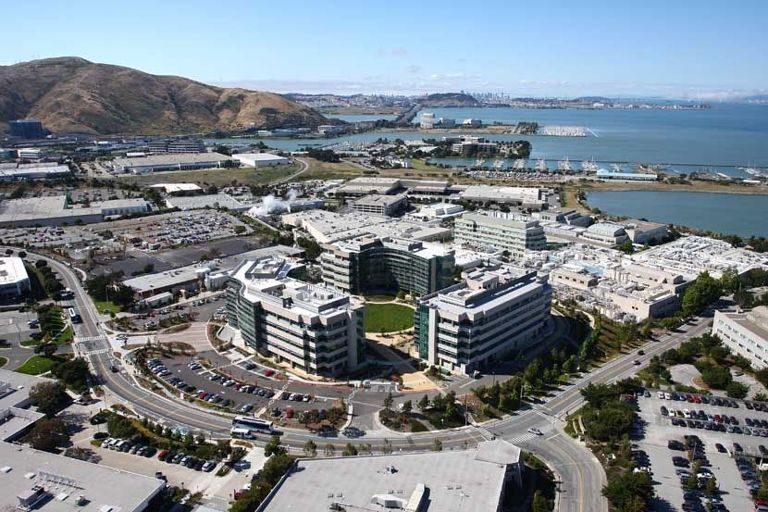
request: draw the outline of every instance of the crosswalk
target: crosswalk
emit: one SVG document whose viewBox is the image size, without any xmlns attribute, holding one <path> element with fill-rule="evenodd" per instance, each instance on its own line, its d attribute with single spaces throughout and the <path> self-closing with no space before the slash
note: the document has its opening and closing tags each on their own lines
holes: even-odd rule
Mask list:
<svg viewBox="0 0 768 512">
<path fill-rule="evenodd" d="M 521 444 L 536 438 L 540 437 L 535 434 L 526 432 L 526 433 L 520 435 L 513 438 L 507 439 L 505 440 L 513 444 Z"/>
</svg>

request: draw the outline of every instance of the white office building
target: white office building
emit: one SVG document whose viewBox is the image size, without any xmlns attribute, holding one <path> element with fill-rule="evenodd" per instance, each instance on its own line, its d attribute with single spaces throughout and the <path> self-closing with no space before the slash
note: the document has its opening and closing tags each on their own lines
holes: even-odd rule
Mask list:
<svg viewBox="0 0 768 512">
<path fill-rule="evenodd" d="M 320 285 L 310 284 L 286 277 L 289 266 L 280 258 L 264 258 L 245 262 L 233 271 L 229 280 L 227 294 L 228 324 L 239 331 L 246 346 L 304 373 L 329 377 L 337 377 L 361 367 L 364 362 L 364 307 L 362 303 L 339 291 Z"/>
<path fill-rule="evenodd" d="M 498 212 L 466 213 L 455 221 L 454 230 L 455 241 L 459 244 L 474 248 L 485 248 L 492 247 L 509 252 L 511 258 L 522 259 L 526 250 L 542 250 L 546 248 L 546 238 L 544 230 L 538 221 L 525 218 L 518 214 Z"/>
<path fill-rule="evenodd" d="M 8 257 L 6 258 L 0 258 L 0 300 L 17 300 L 30 290 L 30 280 L 23 262 L 19 257 Z"/>
<path fill-rule="evenodd" d="M 242 154 L 236 154 L 232 155 L 233 159 L 239 162 L 246 167 L 269 167 L 283 165 L 288 165 L 291 159 L 269 153 L 244 153 Z"/>
<path fill-rule="evenodd" d="M 417 307 L 415 327 L 415 338 L 419 351 L 419 356 L 431 365 L 438 366 L 452 372 L 470 374 L 475 370 L 487 363 L 498 360 L 512 351 L 524 351 L 540 341 L 545 334 L 550 313 L 551 289 L 545 276 L 540 276 L 535 273 L 524 274 L 508 267 L 501 267 L 496 269 L 476 270 L 463 274 L 463 282 L 423 297 Z"/>
<path fill-rule="evenodd" d="M 768 307 L 760 306 L 747 313 L 726 313 L 719 311 L 715 311 L 712 334 L 717 336 L 730 348 L 732 353 L 743 356 L 750 361 L 754 369 L 762 369 L 768 367 Z"/>
<path fill-rule="evenodd" d="M 394 216 L 400 213 L 406 209 L 408 205 L 406 194 L 391 195 L 371 194 L 350 202 L 350 205 L 353 210 L 364 213 L 370 213 L 382 216 Z"/>
</svg>

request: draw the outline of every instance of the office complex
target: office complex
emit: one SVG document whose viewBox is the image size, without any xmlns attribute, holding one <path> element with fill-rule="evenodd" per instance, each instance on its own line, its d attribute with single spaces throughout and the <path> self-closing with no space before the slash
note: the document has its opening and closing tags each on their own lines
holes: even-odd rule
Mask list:
<svg viewBox="0 0 768 512">
<path fill-rule="evenodd" d="M 467 246 L 479 248 L 492 247 L 509 252 L 510 257 L 520 259 L 524 256 L 526 250 L 542 250 L 546 248 L 546 239 L 544 231 L 538 221 L 527 219 L 513 213 L 491 212 L 482 213 L 472 212 L 463 215 L 455 220 L 455 239 L 457 243 Z"/>
<path fill-rule="evenodd" d="M 350 202 L 350 205 L 353 210 L 365 213 L 370 213 L 382 216 L 394 216 L 402 212 L 407 208 L 408 202 L 405 194 L 392 195 L 372 194 Z"/>
<path fill-rule="evenodd" d="M 111 163 L 112 171 L 116 173 L 127 173 L 142 174 L 155 172 L 193 170 L 201 169 L 222 168 L 236 165 L 231 157 L 217 153 L 190 153 L 161 154 L 121 158 L 117 158 Z"/>
<path fill-rule="evenodd" d="M 328 245 L 320 257 L 323 281 L 330 286 L 351 294 L 361 294 L 371 292 L 395 292 L 400 290 L 421 295 L 431 293 L 449 285 L 453 281 L 454 267 L 454 253 L 436 245 L 410 240 L 382 238 L 371 236 L 362 236 L 358 238 L 347 240 Z"/>
<path fill-rule="evenodd" d="M 598 222 L 588 227 L 581 235 L 585 242 L 601 246 L 611 247 L 622 243 L 629 239 L 627 234 L 623 225 L 611 222 Z"/>
<path fill-rule="evenodd" d="M 126 215 L 148 213 L 152 211 L 151 205 L 145 200 L 141 198 L 117 199 L 91 203 L 90 206 L 71 205 L 67 196 L 34 197 L 8 200 L 0 203 L 0 227 L 24 227 L 84 224 L 100 222 L 108 218 Z"/>
<path fill-rule="evenodd" d="M 172 153 L 176 154 L 193 153 L 202 153 L 206 151 L 204 142 L 199 139 L 161 139 L 159 140 L 153 140 L 148 143 L 149 152 L 153 154 L 161 154 Z"/>
<path fill-rule="evenodd" d="M 716 310 L 712 330 L 712 335 L 717 335 L 734 354 L 743 356 L 751 362 L 752 368 L 759 370 L 768 367 L 768 306 L 760 306 L 747 313 L 726 313 Z"/>
<path fill-rule="evenodd" d="M 7 257 L 5 258 L 0 258 L 0 301 L 20 299 L 26 292 L 30 291 L 30 280 L 22 259 L 17 257 Z"/>
<path fill-rule="evenodd" d="M 470 374 L 485 364 L 496 360 L 513 351 L 523 351 L 540 341 L 546 330 L 550 314 L 551 290 L 546 278 L 535 273 L 524 274 L 508 267 L 501 267 L 496 269 L 476 270 L 463 274 L 463 282 L 422 298 L 418 304 L 415 319 L 415 339 L 418 345 L 419 356 L 428 363 L 452 372 Z"/>
<path fill-rule="evenodd" d="M 524 466 L 521 449 L 504 440 L 482 441 L 475 449 L 440 452 L 334 458 L 299 459 L 257 510 L 264 512 L 336 510 L 361 511 L 400 510 L 405 512 L 446 511 L 496 512 L 503 509 L 505 489 L 521 489 Z"/>
<path fill-rule="evenodd" d="M 245 344 L 264 356 L 273 357 L 297 370 L 310 374 L 328 377 L 337 377 L 361 367 L 365 361 L 364 308 L 363 304 L 343 293 L 321 285 L 313 285 L 285 277 L 290 267 L 280 258 L 264 258 L 245 262 L 233 271 L 227 285 L 227 308 L 229 325 L 239 331 Z"/>
</svg>

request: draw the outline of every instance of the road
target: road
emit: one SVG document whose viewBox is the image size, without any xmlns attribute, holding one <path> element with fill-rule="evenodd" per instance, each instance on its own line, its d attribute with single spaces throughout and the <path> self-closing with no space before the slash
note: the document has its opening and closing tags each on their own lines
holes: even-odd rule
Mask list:
<svg viewBox="0 0 768 512">
<path fill-rule="evenodd" d="M 367 436 L 353 441 L 369 443 L 376 447 L 388 440 L 394 451 L 431 450 L 435 438 L 442 440 L 443 449 L 460 449 L 494 437 L 506 439 L 539 456 L 559 475 L 560 502 L 558 510 L 572 512 L 607 511 L 607 503 L 599 492 L 605 482 L 605 473 L 594 455 L 583 445 L 572 439 L 562 431 L 562 421 L 569 412 L 577 409 L 583 402 L 580 390 L 590 383 L 612 382 L 633 375 L 655 355 L 707 330 L 709 318 L 700 318 L 694 324 L 684 326 L 683 331 L 666 335 L 646 346 L 644 357 L 634 353 L 626 354 L 608 363 L 571 384 L 542 405 L 536 405 L 516 415 L 477 427 L 469 426 L 446 431 L 405 434 L 394 433 L 386 438 L 378 436 Z M 83 320 L 82 324 L 76 325 L 77 351 L 89 360 L 95 372 L 101 376 L 108 391 L 109 399 L 124 402 L 138 413 L 171 426 L 182 426 L 211 437 L 226 436 L 231 426 L 231 418 L 153 393 L 139 387 L 125 372 L 114 373 L 109 370 L 112 356 L 97 313 L 73 269 L 57 261 L 43 257 L 62 278 L 64 285 L 75 292 L 75 302 Z M 319 437 L 306 431 L 285 429 L 282 443 L 300 451 L 307 439 L 312 439 L 321 447 L 331 443 L 339 451 L 350 439 Z M 531 427 L 540 428 L 545 435 L 539 436 L 527 432 Z M 634 364 L 635 359 L 642 361 L 640 366 Z"/>
</svg>

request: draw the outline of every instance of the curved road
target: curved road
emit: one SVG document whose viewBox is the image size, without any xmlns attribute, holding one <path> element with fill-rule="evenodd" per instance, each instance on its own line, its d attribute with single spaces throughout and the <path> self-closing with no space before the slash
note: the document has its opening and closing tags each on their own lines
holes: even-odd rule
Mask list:
<svg viewBox="0 0 768 512">
<path fill-rule="evenodd" d="M 683 327 L 684 331 L 663 336 L 659 341 L 646 345 L 646 355 L 627 354 L 614 360 L 567 386 L 543 405 L 537 405 L 516 415 L 475 427 L 471 426 L 446 431 L 418 433 L 407 435 L 393 433 L 388 439 L 395 451 L 430 450 L 435 438 L 440 439 L 444 449 L 462 448 L 493 437 L 506 439 L 539 456 L 560 476 L 559 510 L 578 512 L 607 511 L 607 504 L 600 491 L 606 480 L 605 473 L 594 455 L 583 445 L 575 441 L 562 431 L 563 417 L 583 404 L 581 389 L 590 383 L 612 382 L 633 375 L 641 367 L 633 363 L 638 358 L 644 366 L 651 357 L 707 330 L 707 319 L 701 318 L 694 323 Z M 231 426 L 231 418 L 192 406 L 186 403 L 159 396 L 140 387 L 122 373 L 114 373 L 109 370 L 112 359 L 110 348 L 94 306 L 72 268 L 50 258 L 34 255 L 47 261 L 59 274 L 67 287 L 75 292 L 75 302 L 84 322 L 76 326 L 76 351 L 88 359 L 108 390 L 114 397 L 131 405 L 138 413 L 170 425 L 180 425 L 211 436 L 227 435 Z M 331 443 L 338 449 L 344 446 L 348 440 L 316 436 L 306 431 L 286 430 L 283 435 L 283 443 L 299 450 L 308 439 L 312 439 L 320 446 Z M 385 442 L 384 437 L 366 436 L 364 441 L 375 446 Z M 533 427 L 541 429 L 545 434 L 539 437 L 526 431 Z"/>
</svg>

